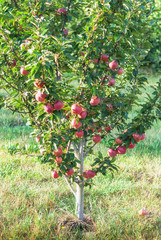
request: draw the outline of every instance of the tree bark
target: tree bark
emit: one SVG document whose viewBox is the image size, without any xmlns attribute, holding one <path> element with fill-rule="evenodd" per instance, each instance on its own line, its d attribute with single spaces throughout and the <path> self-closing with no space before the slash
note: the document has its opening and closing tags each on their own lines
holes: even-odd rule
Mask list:
<svg viewBox="0 0 161 240">
<path fill-rule="evenodd" d="M 84 220 L 84 216 L 83 211 L 84 213 L 84 204 L 83 206 L 84 200 L 84 183 L 83 181 L 79 183 L 77 183 L 76 200 L 76 214 L 79 220 L 80 219 L 82 221 Z M 79 158 L 80 163 L 77 164 L 77 165 L 79 169 L 79 173 L 82 177 L 82 175 L 84 168 L 84 150 L 83 152 L 84 146 L 84 140 L 82 140 L 84 139 L 80 140 L 78 148 L 79 153 L 76 155 L 80 157 Z"/>
<path fill-rule="evenodd" d="M 76 214 L 79 220 L 80 219 L 82 222 L 84 219 L 84 213 L 83 215 L 84 209 L 84 204 L 83 206 L 84 200 L 84 183 L 80 183 L 82 184 L 77 184 L 76 200 Z"/>
</svg>

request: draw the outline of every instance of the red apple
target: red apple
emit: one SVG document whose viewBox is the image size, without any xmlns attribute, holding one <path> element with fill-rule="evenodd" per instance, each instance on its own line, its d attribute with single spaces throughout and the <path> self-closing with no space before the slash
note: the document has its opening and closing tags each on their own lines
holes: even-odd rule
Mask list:
<svg viewBox="0 0 161 240">
<path fill-rule="evenodd" d="M 139 142 L 141 140 L 141 136 L 137 133 L 135 133 L 134 132 L 133 137 L 136 142 Z"/>
<path fill-rule="evenodd" d="M 68 30 L 67 29 L 63 29 L 64 34 L 62 35 L 67 36 L 68 36 Z"/>
<path fill-rule="evenodd" d="M 143 216 L 147 215 L 147 213 L 145 209 L 141 209 L 141 211 L 140 209 L 138 213 L 140 213 L 138 214 Z"/>
<path fill-rule="evenodd" d="M 62 162 L 62 158 L 60 157 L 56 157 L 55 162 L 59 164 Z"/>
<path fill-rule="evenodd" d="M 23 29 L 21 24 L 18 29 L 21 30 Z"/>
<path fill-rule="evenodd" d="M 65 116 L 66 120 L 67 119 L 70 117 L 70 113 L 67 113 Z"/>
<path fill-rule="evenodd" d="M 59 8 L 57 12 L 57 13 L 61 14 L 62 13 L 65 17 L 66 15 L 66 9 L 62 8 Z"/>
<path fill-rule="evenodd" d="M 35 78 L 36 81 L 34 83 L 35 86 L 39 88 L 43 88 L 44 86 L 44 82 L 40 80 L 36 79 Z"/>
<path fill-rule="evenodd" d="M 98 128 L 97 132 L 98 130 L 99 134 L 102 130 L 102 128 Z"/>
<path fill-rule="evenodd" d="M 123 143 L 123 139 L 122 141 L 119 137 L 116 139 L 116 143 L 118 144 L 122 144 Z"/>
<path fill-rule="evenodd" d="M 88 127 L 89 131 L 90 129 L 93 133 L 94 131 L 94 130 L 90 124 Z"/>
<path fill-rule="evenodd" d="M 32 42 L 32 40 L 31 39 L 27 39 L 26 38 L 25 43 L 29 43 L 28 44 Z"/>
<path fill-rule="evenodd" d="M 92 96 L 91 100 L 90 101 L 90 105 L 91 105 L 95 106 L 99 104 L 100 100 L 101 99 L 96 96 Z"/>
<path fill-rule="evenodd" d="M 117 68 L 118 66 L 118 64 L 116 60 L 113 61 L 109 63 L 109 68 L 112 69 L 112 70 Z"/>
<path fill-rule="evenodd" d="M 113 129 L 109 126 L 108 126 L 104 127 L 105 132 L 106 131 L 109 131 Z"/>
<path fill-rule="evenodd" d="M 37 136 L 35 139 L 38 144 L 41 138 L 40 136 Z"/>
<path fill-rule="evenodd" d="M 100 62 L 99 61 L 99 59 L 95 59 L 91 60 L 94 61 L 96 63 Z"/>
<path fill-rule="evenodd" d="M 68 170 L 66 174 L 69 176 L 72 176 L 74 174 L 74 170 L 72 168 Z"/>
<path fill-rule="evenodd" d="M 88 178 L 93 178 L 96 174 L 94 171 L 90 170 L 84 170 L 82 176 L 83 174 L 83 177 L 87 179 Z"/>
<path fill-rule="evenodd" d="M 117 75 L 122 75 L 124 71 L 123 71 L 122 67 L 121 69 L 118 69 L 117 73 L 119 74 Z"/>
<path fill-rule="evenodd" d="M 95 143 L 100 143 L 101 141 L 101 137 L 98 135 L 94 135 L 93 140 Z"/>
<path fill-rule="evenodd" d="M 113 110 L 113 107 L 111 103 L 107 103 L 107 110 Z"/>
<path fill-rule="evenodd" d="M 57 157 L 61 156 L 63 153 L 62 149 L 60 148 L 58 148 L 56 152 L 56 150 L 54 151 L 54 155 Z"/>
<path fill-rule="evenodd" d="M 16 66 L 16 60 L 13 60 L 13 61 L 11 65 L 12 68 Z"/>
<path fill-rule="evenodd" d="M 82 125 L 81 121 L 80 123 L 79 121 L 75 126 L 76 129 L 80 128 Z"/>
<path fill-rule="evenodd" d="M 88 178 L 92 178 L 95 177 L 96 173 L 95 172 L 91 170 L 87 170 L 87 174 Z"/>
<path fill-rule="evenodd" d="M 83 130 L 80 130 L 74 133 L 77 138 L 82 138 L 84 133 Z"/>
<path fill-rule="evenodd" d="M 108 153 L 109 157 L 115 157 L 117 155 L 117 151 L 111 148 L 109 150 L 108 148 Z"/>
<path fill-rule="evenodd" d="M 82 111 L 79 115 L 78 113 L 78 117 L 82 119 L 86 118 L 87 114 L 87 111 L 83 110 L 85 111 Z"/>
<path fill-rule="evenodd" d="M 115 79 L 111 78 L 109 81 L 108 86 L 114 86 L 116 82 L 115 83 Z"/>
<path fill-rule="evenodd" d="M 82 107 L 77 104 L 73 104 L 71 107 L 71 112 L 75 114 L 80 114 L 82 111 Z"/>
<path fill-rule="evenodd" d="M 42 94 L 40 89 L 35 96 L 35 99 L 40 102 L 45 102 L 45 97 L 48 95 L 44 93 L 43 92 Z"/>
<path fill-rule="evenodd" d="M 63 102 L 59 100 L 57 100 L 54 104 L 54 109 L 59 110 L 61 110 L 64 106 Z"/>
<path fill-rule="evenodd" d="M 142 134 L 140 140 L 144 140 L 145 138 L 145 134 Z"/>
<path fill-rule="evenodd" d="M 129 145 L 129 149 L 133 149 L 136 145 L 137 144 L 134 144 L 130 143 Z"/>
<path fill-rule="evenodd" d="M 109 60 L 109 58 L 108 60 L 109 56 L 105 54 L 104 53 L 101 57 L 101 60 L 105 62 L 108 62 Z"/>
<path fill-rule="evenodd" d="M 27 69 L 26 71 L 24 67 L 21 67 L 20 72 L 22 75 L 28 75 L 29 73 L 29 71 Z"/>
<path fill-rule="evenodd" d="M 126 152 L 126 147 L 124 146 L 118 146 L 120 147 L 116 147 L 118 148 L 116 149 L 119 155 L 120 154 L 125 154 Z"/>
<path fill-rule="evenodd" d="M 47 103 L 44 107 L 45 112 L 49 113 L 53 113 L 54 109 L 54 107 L 49 103 Z"/>
<path fill-rule="evenodd" d="M 72 127 L 77 129 L 81 127 L 82 125 L 82 123 L 81 122 L 77 122 L 76 119 L 72 119 L 71 124 Z"/>
<path fill-rule="evenodd" d="M 58 171 L 53 171 L 51 175 L 53 179 L 54 178 L 58 178 L 59 176 L 57 172 Z"/>
<path fill-rule="evenodd" d="M 88 178 L 87 173 L 88 170 L 84 170 L 82 176 L 83 174 L 83 177 L 87 179 Z"/>
</svg>

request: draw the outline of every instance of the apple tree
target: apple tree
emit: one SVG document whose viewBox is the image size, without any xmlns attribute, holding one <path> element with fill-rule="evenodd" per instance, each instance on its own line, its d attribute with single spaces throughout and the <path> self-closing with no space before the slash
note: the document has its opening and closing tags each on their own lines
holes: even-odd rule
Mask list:
<svg viewBox="0 0 161 240">
<path fill-rule="evenodd" d="M 32 1 L 20 0 L 8 1 L 2 0 L 0 4 L 0 85 L 7 93 L 6 97 L 1 99 L 1 103 L 14 112 L 18 112 L 29 119 L 27 123 L 33 128 L 32 135 L 40 147 L 41 159 L 43 163 L 50 162 L 52 171 L 52 177 L 55 179 L 63 176 L 74 195 L 76 200 L 76 213 L 80 221 L 84 219 L 83 207 L 84 195 L 84 187 L 92 184 L 92 179 L 101 173 L 105 176 L 107 171 L 113 171 L 117 169 L 115 162 L 119 155 L 124 154 L 145 138 L 145 133 L 157 119 L 161 119 L 161 82 L 152 85 L 152 94 L 145 95 L 144 100 L 140 96 L 148 84 L 147 78 L 142 75 L 139 70 L 142 61 L 147 54 L 151 46 L 148 39 L 153 29 L 153 25 L 149 20 L 154 7 L 153 1 L 145 0 L 98 0 L 94 1 L 70 0 L 39 0 Z M 90 168 L 86 168 L 86 161 L 92 153 L 95 146 L 101 144 L 102 139 L 107 143 L 107 154 L 104 158 L 101 152 L 95 153 Z"/>
</svg>

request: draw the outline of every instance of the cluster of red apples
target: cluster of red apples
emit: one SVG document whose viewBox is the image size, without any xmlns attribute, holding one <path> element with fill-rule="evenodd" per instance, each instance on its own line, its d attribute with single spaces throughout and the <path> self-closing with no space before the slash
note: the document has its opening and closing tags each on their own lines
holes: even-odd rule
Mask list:
<svg viewBox="0 0 161 240">
<path fill-rule="evenodd" d="M 111 69 L 114 73 L 115 71 L 118 75 L 122 75 L 124 72 L 122 68 L 119 68 L 118 63 L 116 60 L 114 60 L 110 62 L 109 61 L 109 56 L 105 54 L 104 54 L 102 55 L 101 55 L 100 59 L 95 59 L 91 60 L 95 63 L 99 63 L 98 64 L 102 62 L 104 62 L 108 64 L 109 69 Z M 102 77 L 101 80 L 103 81 L 105 79 L 109 79 L 108 85 L 109 87 L 114 86 L 116 82 L 114 78 L 110 78 L 109 76 L 104 76 L 106 77 Z M 83 56 L 85 55 L 82 51 L 81 54 Z"/>
<path fill-rule="evenodd" d="M 59 15 L 63 15 L 61 16 L 66 17 L 67 11 L 66 13 L 66 9 L 63 8 L 59 8 L 57 11 L 58 16 Z M 68 30 L 67 29 L 63 29 L 63 34 L 64 36 L 68 36 Z"/>
<path fill-rule="evenodd" d="M 76 138 L 81 138 L 84 136 L 84 132 L 81 128 L 83 124 L 78 120 L 81 119 L 85 119 L 87 115 L 87 111 L 81 106 L 80 106 L 78 102 L 77 104 L 73 104 L 71 107 L 71 114 L 76 116 L 71 120 L 71 127 L 77 130 L 75 132 L 74 134 Z M 53 113 L 54 110 L 61 110 L 64 106 L 62 101 L 58 100 L 54 103 L 53 104 L 49 103 L 47 103 L 46 104 L 46 99 L 45 99 L 48 95 L 41 91 L 41 89 L 36 93 L 35 97 L 38 102 L 40 102 L 45 103 L 44 108 L 44 110 L 48 113 Z M 119 146 L 115 149 L 109 148 L 108 153 L 109 157 L 114 157 L 118 154 L 125 154 L 127 149 L 126 146 L 122 146 L 123 142 L 124 141 L 118 138 L 117 137 L 116 142 Z M 62 163 L 62 159 L 61 154 L 62 156 L 63 152 L 61 148 L 58 148 L 58 150 L 54 152 L 55 157 L 56 155 L 55 161 L 58 165 Z M 94 171 L 90 170 L 85 170 L 83 173 L 83 177 L 86 178 L 93 178 L 96 174 Z M 100 102 L 101 100 L 96 96 L 92 96 L 90 101 L 89 104 L 93 106 L 97 106 Z M 141 140 L 145 139 L 145 134 L 141 135 L 141 136 L 137 133 L 133 133 L 133 137 L 136 142 L 138 142 Z M 44 82 L 40 80 L 37 79 L 34 83 L 34 84 L 37 88 L 43 88 L 44 86 Z M 97 134 L 96 133 L 93 137 L 93 142 L 96 144 L 101 142 L 101 136 Z M 72 176 L 74 175 L 74 171 L 73 169 L 69 169 L 66 173 L 67 176 Z M 52 172 L 52 177 L 54 178 L 58 178 L 59 176 L 56 170 Z M 112 111 L 113 107 L 111 103 L 107 103 L 107 109 Z M 108 126 L 103 129 L 106 131 L 110 131 L 112 127 Z M 129 143 L 129 148 L 131 149 L 135 147 L 135 144 Z M 90 125 L 89 127 L 90 130 L 95 131 Z M 96 131 L 100 132 L 103 130 L 100 128 Z M 92 124 L 95 125 L 95 123 Z M 86 131 L 88 131 L 87 128 Z"/>
<path fill-rule="evenodd" d="M 44 81 L 36 79 L 34 83 L 35 87 L 40 88 L 35 95 L 35 99 L 39 102 L 44 104 L 44 111 L 49 114 L 52 114 L 55 110 L 59 111 L 65 106 L 61 100 L 57 100 L 54 102 L 48 102 L 46 99 L 47 95 L 44 91 L 45 85 Z M 78 119 L 85 119 L 87 115 L 87 111 L 78 103 L 71 106 L 71 113 L 76 116 L 71 120 L 71 127 L 77 130 L 74 134 L 76 138 L 83 138 L 85 132 L 81 129 L 82 123 Z M 115 60 L 109 62 L 109 55 L 104 54 L 98 59 L 93 59 L 93 61 L 97 63 L 104 62 L 108 64 L 109 69 L 115 72 L 119 75 L 123 74 L 123 69 L 118 67 L 118 62 Z M 108 157 L 114 157 L 118 154 L 125 154 L 127 149 L 126 146 L 123 146 L 123 140 L 116 138 L 116 144 L 118 145 L 116 149 L 111 149 L 113 148 L 108 149 Z M 58 165 L 62 163 L 62 156 L 63 152 L 61 148 L 59 148 L 53 153 L 55 156 L 55 161 Z M 103 100 L 96 96 L 92 96 L 89 102 L 90 106 L 96 106 Z M 85 170 L 83 173 L 83 177 L 87 179 L 88 178 L 92 178 L 97 174 L 91 170 Z M 140 136 L 138 133 L 133 133 L 133 137 L 136 142 L 145 139 L 145 134 Z M 101 135 L 96 134 L 92 138 L 95 145 L 101 142 Z M 27 50 L 32 40 L 28 39 L 24 41 L 26 42 L 21 44 L 21 49 L 26 48 Z M 115 86 L 115 79 L 106 76 L 105 78 L 110 78 L 109 79 L 108 86 Z M 66 10 L 62 8 L 57 10 L 57 14 L 62 14 L 60 15 L 66 16 Z M 28 75 L 29 71 L 24 68 L 26 67 L 21 67 L 20 72 L 23 75 Z M 71 167 L 66 173 L 67 176 L 71 176 L 74 175 L 74 171 Z M 113 107 L 111 103 L 107 103 L 106 106 L 109 111 L 113 111 Z M 52 171 L 52 178 L 59 178 L 57 171 Z M 108 126 L 103 129 L 106 131 L 110 131 L 112 127 Z M 63 31 L 65 36 L 68 36 L 68 32 L 65 28 Z M 135 147 L 135 144 L 130 143 L 129 148 L 131 149 Z M 95 131 L 90 125 L 86 130 L 88 133 L 88 129 Z M 36 139 L 37 142 L 41 141 L 39 135 Z M 103 130 L 99 127 L 98 132 L 100 132 Z M 15 66 L 17 62 L 13 62 L 13 66 Z M 81 52 L 81 55 L 84 56 L 84 52 Z M 43 155 L 44 150 L 40 151 Z M 104 78 L 103 76 L 101 80 L 105 79 Z"/>
<path fill-rule="evenodd" d="M 120 146 L 119 146 L 115 149 L 110 148 L 109 150 L 108 148 L 108 156 L 110 157 L 114 157 L 118 154 L 125 154 L 127 150 L 126 146 L 122 146 L 123 143 L 123 139 L 122 141 L 119 137 L 118 139 L 117 137 L 116 142 L 118 145 L 122 145 Z M 135 141 L 138 142 L 145 139 L 145 134 L 139 135 L 138 133 L 134 133 L 132 136 Z M 128 148 L 131 149 L 132 149 L 136 146 L 135 142 L 134 144 L 130 143 Z"/>
<path fill-rule="evenodd" d="M 46 98 L 47 96 L 47 94 L 46 93 L 41 91 L 41 89 L 39 89 L 37 93 L 35 94 L 35 98 L 38 102 L 47 103 L 44 105 L 44 109 L 46 113 L 51 113 L 49 114 L 53 113 L 54 110 L 61 110 L 64 106 L 63 102 L 60 100 L 56 100 L 55 102 L 51 103 L 47 102 Z M 34 83 L 35 86 L 39 88 L 42 88 L 44 87 L 44 82 L 40 80 L 36 79 L 36 81 Z"/>
<path fill-rule="evenodd" d="M 60 157 L 63 153 L 62 149 L 60 148 L 58 148 L 57 151 L 54 151 L 54 155 L 56 156 L 55 162 L 58 164 L 61 164 L 62 160 L 62 157 Z M 82 176 L 83 174 L 83 177 L 87 179 L 87 178 L 91 178 L 90 179 L 94 177 L 96 174 L 94 171 L 90 170 L 84 170 Z M 74 175 L 74 171 L 72 167 L 71 169 L 69 169 L 66 173 L 67 176 L 72 176 Z M 59 176 L 58 172 L 56 171 L 57 170 L 53 171 L 51 175 L 52 175 L 52 178 L 58 178 Z"/>
<path fill-rule="evenodd" d="M 63 153 L 62 149 L 60 148 L 58 148 L 57 151 L 55 149 L 54 154 L 56 156 L 55 161 L 58 165 L 61 164 L 62 160 L 62 157 L 60 157 Z M 74 171 L 72 167 L 71 169 L 69 169 L 66 173 L 67 176 L 72 176 L 74 173 Z M 59 176 L 57 172 L 58 171 L 53 171 L 52 174 L 53 179 L 54 178 L 58 178 Z"/>
</svg>

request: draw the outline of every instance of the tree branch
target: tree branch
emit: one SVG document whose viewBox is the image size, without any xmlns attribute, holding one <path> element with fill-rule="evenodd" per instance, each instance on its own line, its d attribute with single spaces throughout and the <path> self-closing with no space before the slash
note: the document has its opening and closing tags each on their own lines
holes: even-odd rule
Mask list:
<svg viewBox="0 0 161 240">
<path fill-rule="evenodd" d="M 71 141 L 70 139 L 67 145 L 67 149 L 66 153 L 68 153 L 71 145 Z"/>
<path fill-rule="evenodd" d="M 16 113 L 17 112 L 21 114 L 29 114 L 31 112 L 24 112 L 17 110 L 16 109 Z M 15 112 L 14 108 L 13 110 L 10 106 L 9 106 L 6 107 L 13 112 Z"/>
<path fill-rule="evenodd" d="M 19 89 L 14 86 L 7 81 L 4 77 L 0 75 L 0 78 L 4 81 L 12 88 L 19 92 Z"/>
<path fill-rule="evenodd" d="M 72 142 L 71 144 L 74 150 L 75 157 L 79 160 L 79 151 L 75 144 L 75 143 Z"/>
<path fill-rule="evenodd" d="M 13 0 L 15 7 L 18 8 L 18 5 L 16 0 Z"/>
<path fill-rule="evenodd" d="M 65 174 L 64 177 L 66 181 L 74 196 L 76 197 L 76 192 L 73 187 L 70 183 L 68 178 Z"/>
<path fill-rule="evenodd" d="M 72 0 L 69 0 L 67 9 L 66 14 L 68 14 L 71 4 Z M 62 27 L 62 32 L 65 26 L 66 21 L 66 17 L 65 16 Z"/>
<path fill-rule="evenodd" d="M 19 61 L 23 62 L 23 64 L 24 62 L 26 66 L 27 62 L 20 58 L 17 54 L 17 53 L 13 48 L 12 46 L 12 50 L 15 55 Z"/>
<path fill-rule="evenodd" d="M 84 155 L 84 157 L 86 157 L 92 148 L 96 146 L 95 145 L 98 143 L 94 143 L 86 152 Z"/>
</svg>

